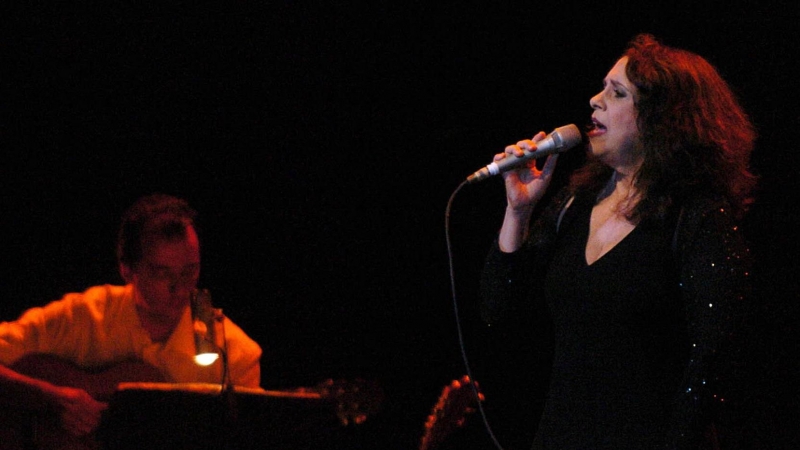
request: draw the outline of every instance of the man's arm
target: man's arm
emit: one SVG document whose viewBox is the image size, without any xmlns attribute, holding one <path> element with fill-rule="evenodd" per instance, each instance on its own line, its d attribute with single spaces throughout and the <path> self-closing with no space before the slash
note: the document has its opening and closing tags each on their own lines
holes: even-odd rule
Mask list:
<svg viewBox="0 0 800 450">
<path fill-rule="evenodd" d="M 253 340 L 238 326 L 226 317 L 225 320 L 225 333 L 227 341 L 230 374 L 232 383 L 238 386 L 253 387 L 255 388 L 260 387 L 260 360 L 262 353 L 261 347 Z"/>
<path fill-rule="evenodd" d="M 59 415 L 63 428 L 68 432 L 76 436 L 82 436 L 95 430 L 99 423 L 102 411 L 106 408 L 106 404 L 96 401 L 84 390 L 54 385 L 48 382 L 21 374 L 4 365 L 0 365 L 0 404 L 5 408 L 19 408 L 23 407 L 29 410 L 39 412 L 54 411 Z"/>
</svg>

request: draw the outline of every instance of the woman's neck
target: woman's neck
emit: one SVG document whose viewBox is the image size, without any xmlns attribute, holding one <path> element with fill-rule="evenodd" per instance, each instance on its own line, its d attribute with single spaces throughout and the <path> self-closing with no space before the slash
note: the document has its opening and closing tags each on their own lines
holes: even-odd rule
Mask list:
<svg viewBox="0 0 800 450">
<path fill-rule="evenodd" d="M 638 203 L 640 197 L 639 192 L 635 185 L 635 175 L 631 172 L 627 172 L 615 171 L 612 175 L 605 187 L 598 196 L 597 201 L 610 204 L 610 208 L 618 214 L 629 216 Z"/>
</svg>

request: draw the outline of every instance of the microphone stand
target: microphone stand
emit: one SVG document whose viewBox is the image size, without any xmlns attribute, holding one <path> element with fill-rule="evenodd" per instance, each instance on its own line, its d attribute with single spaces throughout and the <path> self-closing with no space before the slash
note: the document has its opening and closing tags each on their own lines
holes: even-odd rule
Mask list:
<svg viewBox="0 0 800 450">
<path fill-rule="evenodd" d="M 223 394 L 234 389 L 230 375 L 227 346 L 227 342 L 225 334 L 224 315 L 221 308 L 213 308 L 213 320 L 212 325 L 216 328 L 216 325 L 219 325 L 222 336 L 221 346 L 216 342 L 210 342 L 218 352 L 220 356 L 222 367 L 221 390 Z M 216 337 L 216 329 L 211 335 Z"/>
<path fill-rule="evenodd" d="M 216 361 L 215 357 L 220 358 L 222 373 L 216 410 L 220 414 L 214 435 L 213 448 L 232 448 L 233 443 L 229 441 L 236 428 L 238 417 L 238 407 L 230 372 L 224 315 L 222 309 L 213 307 L 209 290 L 202 289 L 194 292 L 191 298 L 191 308 L 196 349 L 196 357 L 208 357 L 208 360 L 201 361 L 202 358 L 196 358 L 196 363 L 203 365 L 211 365 Z"/>
<path fill-rule="evenodd" d="M 224 448 L 231 448 L 232 443 L 228 441 L 232 432 L 236 429 L 238 420 L 238 406 L 234 388 L 230 374 L 230 370 L 228 358 L 227 340 L 225 335 L 224 316 L 222 309 L 217 308 L 213 308 L 213 326 L 219 325 L 222 337 L 221 346 L 214 342 L 214 346 L 217 348 L 220 355 L 222 367 L 222 373 L 220 397 L 223 410 L 223 420 L 222 432 L 219 437 L 224 445 Z M 214 334 L 216 337 L 216 328 Z"/>
<path fill-rule="evenodd" d="M 217 346 L 220 353 L 222 366 L 222 380 L 221 382 L 223 394 L 234 390 L 232 380 L 230 376 L 230 370 L 228 358 L 227 343 L 224 321 L 224 315 L 221 309 L 214 309 L 214 322 L 219 323 L 222 334 L 222 346 Z"/>
<path fill-rule="evenodd" d="M 196 358 L 196 362 L 201 365 L 211 365 L 217 357 L 221 358 L 222 370 L 221 389 L 223 393 L 234 389 L 230 375 L 227 346 L 227 341 L 225 333 L 224 316 L 222 309 L 213 307 L 210 292 L 206 289 L 200 289 L 195 291 L 191 297 L 191 307 L 196 349 L 196 356 L 211 356 L 209 360 L 201 361 Z M 221 335 L 222 340 L 219 344 L 217 337 Z"/>
</svg>

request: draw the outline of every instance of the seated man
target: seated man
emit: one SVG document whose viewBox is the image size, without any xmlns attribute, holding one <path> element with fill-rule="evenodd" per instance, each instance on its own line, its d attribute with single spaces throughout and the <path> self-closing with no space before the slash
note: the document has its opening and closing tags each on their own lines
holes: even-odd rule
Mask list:
<svg viewBox="0 0 800 450">
<path fill-rule="evenodd" d="M 72 435 L 82 436 L 95 430 L 106 405 L 93 398 L 85 390 L 55 385 L 15 370 L 15 365 L 25 356 L 35 354 L 51 355 L 87 369 L 111 366 L 128 361 L 140 361 L 157 370 L 161 379 L 151 381 L 221 383 L 222 369 L 220 360 L 205 368 L 194 363 L 195 345 L 190 300 L 196 289 L 200 270 L 200 244 L 194 224 L 195 213 L 184 200 L 164 195 L 154 195 L 140 199 L 124 214 L 119 234 L 117 253 L 120 271 L 127 286 L 107 285 L 92 287 L 82 293 L 72 293 L 43 307 L 31 308 L 14 322 L 0 322 L 0 410 L 23 407 L 28 410 L 58 411 L 62 427 Z M 261 347 L 225 317 L 224 328 L 231 385 L 259 387 Z"/>
</svg>

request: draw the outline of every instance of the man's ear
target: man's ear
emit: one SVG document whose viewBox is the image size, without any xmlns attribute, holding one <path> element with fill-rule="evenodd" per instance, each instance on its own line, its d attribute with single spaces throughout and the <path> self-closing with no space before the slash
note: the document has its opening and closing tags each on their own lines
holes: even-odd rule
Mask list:
<svg viewBox="0 0 800 450">
<path fill-rule="evenodd" d="M 128 265 L 124 263 L 120 263 L 119 266 L 120 273 L 124 281 L 128 284 L 133 283 L 134 279 L 134 270 Z"/>
</svg>

